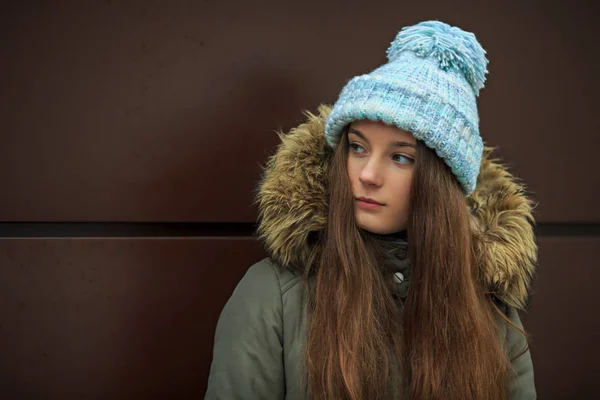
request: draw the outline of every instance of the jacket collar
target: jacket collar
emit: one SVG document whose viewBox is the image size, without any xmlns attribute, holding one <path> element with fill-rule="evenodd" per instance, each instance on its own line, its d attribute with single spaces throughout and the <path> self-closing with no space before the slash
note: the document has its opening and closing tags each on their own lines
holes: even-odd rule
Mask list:
<svg viewBox="0 0 600 400">
<path fill-rule="evenodd" d="M 311 243 L 317 233 L 325 228 L 327 221 L 327 196 L 326 179 L 331 156 L 324 137 L 324 124 L 331 107 L 322 104 L 318 110 L 318 116 L 306 111 L 307 120 L 287 134 L 279 134 L 281 142 L 275 153 L 266 164 L 261 181 L 257 187 L 256 196 L 259 212 L 258 234 L 271 258 L 284 267 L 301 270 L 317 256 L 315 248 Z M 532 214 L 533 202 L 527 198 L 521 185 L 497 160 L 491 157 L 492 148 L 485 147 L 476 189 L 467 199 L 472 218 L 471 223 L 478 255 L 477 264 L 482 270 L 489 289 L 501 300 L 507 304 L 520 309 L 525 308 L 537 259 L 537 247 L 533 230 L 534 220 Z"/>
</svg>

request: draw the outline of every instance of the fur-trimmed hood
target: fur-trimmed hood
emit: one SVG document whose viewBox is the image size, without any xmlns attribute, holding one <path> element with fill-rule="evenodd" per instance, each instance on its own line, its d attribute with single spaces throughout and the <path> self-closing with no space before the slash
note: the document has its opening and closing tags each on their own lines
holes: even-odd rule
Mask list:
<svg viewBox="0 0 600 400">
<path fill-rule="evenodd" d="M 307 121 L 285 134 L 279 134 L 281 142 L 276 152 L 266 164 L 261 182 L 257 187 L 256 200 L 259 211 L 258 233 L 270 257 L 275 261 L 288 268 L 301 268 L 314 260 L 316 252 L 311 240 L 316 232 L 322 231 L 327 223 L 327 191 L 326 182 L 331 155 L 324 138 L 324 124 L 331 107 L 321 104 L 318 115 L 307 112 Z M 525 307 L 537 258 L 537 247 L 533 230 L 533 202 L 525 196 L 523 186 L 496 160 L 491 157 L 492 148 L 485 147 L 476 189 L 468 198 L 472 219 L 472 229 L 475 234 L 479 266 L 483 271 L 490 290 L 494 291 L 500 299 L 509 305 L 521 309 Z"/>
</svg>

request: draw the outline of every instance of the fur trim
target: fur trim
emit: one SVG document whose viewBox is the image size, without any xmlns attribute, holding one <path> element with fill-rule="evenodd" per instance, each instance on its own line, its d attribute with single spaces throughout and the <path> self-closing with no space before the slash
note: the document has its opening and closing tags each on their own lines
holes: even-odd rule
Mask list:
<svg viewBox="0 0 600 400">
<path fill-rule="evenodd" d="M 278 132 L 281 142 L 274 155 L 270 157 L 263 171 L 263 176 L 256 190 L 256 201 L 259 211 L 258 237 L 262 240 L 269 255 L 274 261 L 286 267 L 302 271 L 304 267 L 315 260 L 317 249 L 311 242 L 313 235 L 323 231 L 327 222 L 327 176 L 332 150 L 327 146 L 324 134 L 324 124 L 331 107 L 322 104 L 318 109 L 318 116 L 306 111 L 307 121 L 285 134 Z M 478 257 L 477 261 L 490 290 L 503 302 L 519 309 L 525 309 L 537 257 L 537 247 L 533 230 L 534 220 L 532 213 L 534 203 L 524 195 L 524 187 L 495 159 L 491 158 L 492 147 L 485 147 L 476 189 L 467 199 L 472 214 L 472 225 Z"/>
</svg>

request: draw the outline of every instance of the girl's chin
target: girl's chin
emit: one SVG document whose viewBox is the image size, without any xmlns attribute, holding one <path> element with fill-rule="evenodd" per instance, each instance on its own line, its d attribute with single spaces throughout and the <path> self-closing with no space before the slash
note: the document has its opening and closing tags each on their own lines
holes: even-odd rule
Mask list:
<svg viewBox="0 0 600 400">
<path fill-rule="evenodd" d="M 366 231 L 377 234 L 381 234 L 381 235 L 393 232 L 393 230 L 386 226 L 380 223 L 375 222 L 377 221 L 372 221 L 368 223 L 367 222 L 363 222 L 361 223 L 360 221 L 356 223 L 358 227 Z"/>
</svg>

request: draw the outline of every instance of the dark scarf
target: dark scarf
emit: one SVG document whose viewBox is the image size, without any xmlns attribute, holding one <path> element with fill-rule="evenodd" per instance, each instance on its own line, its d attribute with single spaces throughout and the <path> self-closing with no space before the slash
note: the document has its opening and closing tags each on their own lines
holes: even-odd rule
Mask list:
<svg viewBox="0 0 600 400">
<path fill-rule="evenodd" d="M 392 266 L 394 273 L 401 273 L 400 277 L 395 276 L 396 288 L 398 294 L 402 299 L 407 297 L 411 273 L 410 264 L 408 254 L 408 244 L 406 236 L 406 231 L 402 231 L 397 233 L 383 235 L 370 233 L 380 245 L 390 265 Z M 403 281 L 399 282 L 400 278 Z"/>
</svg>

